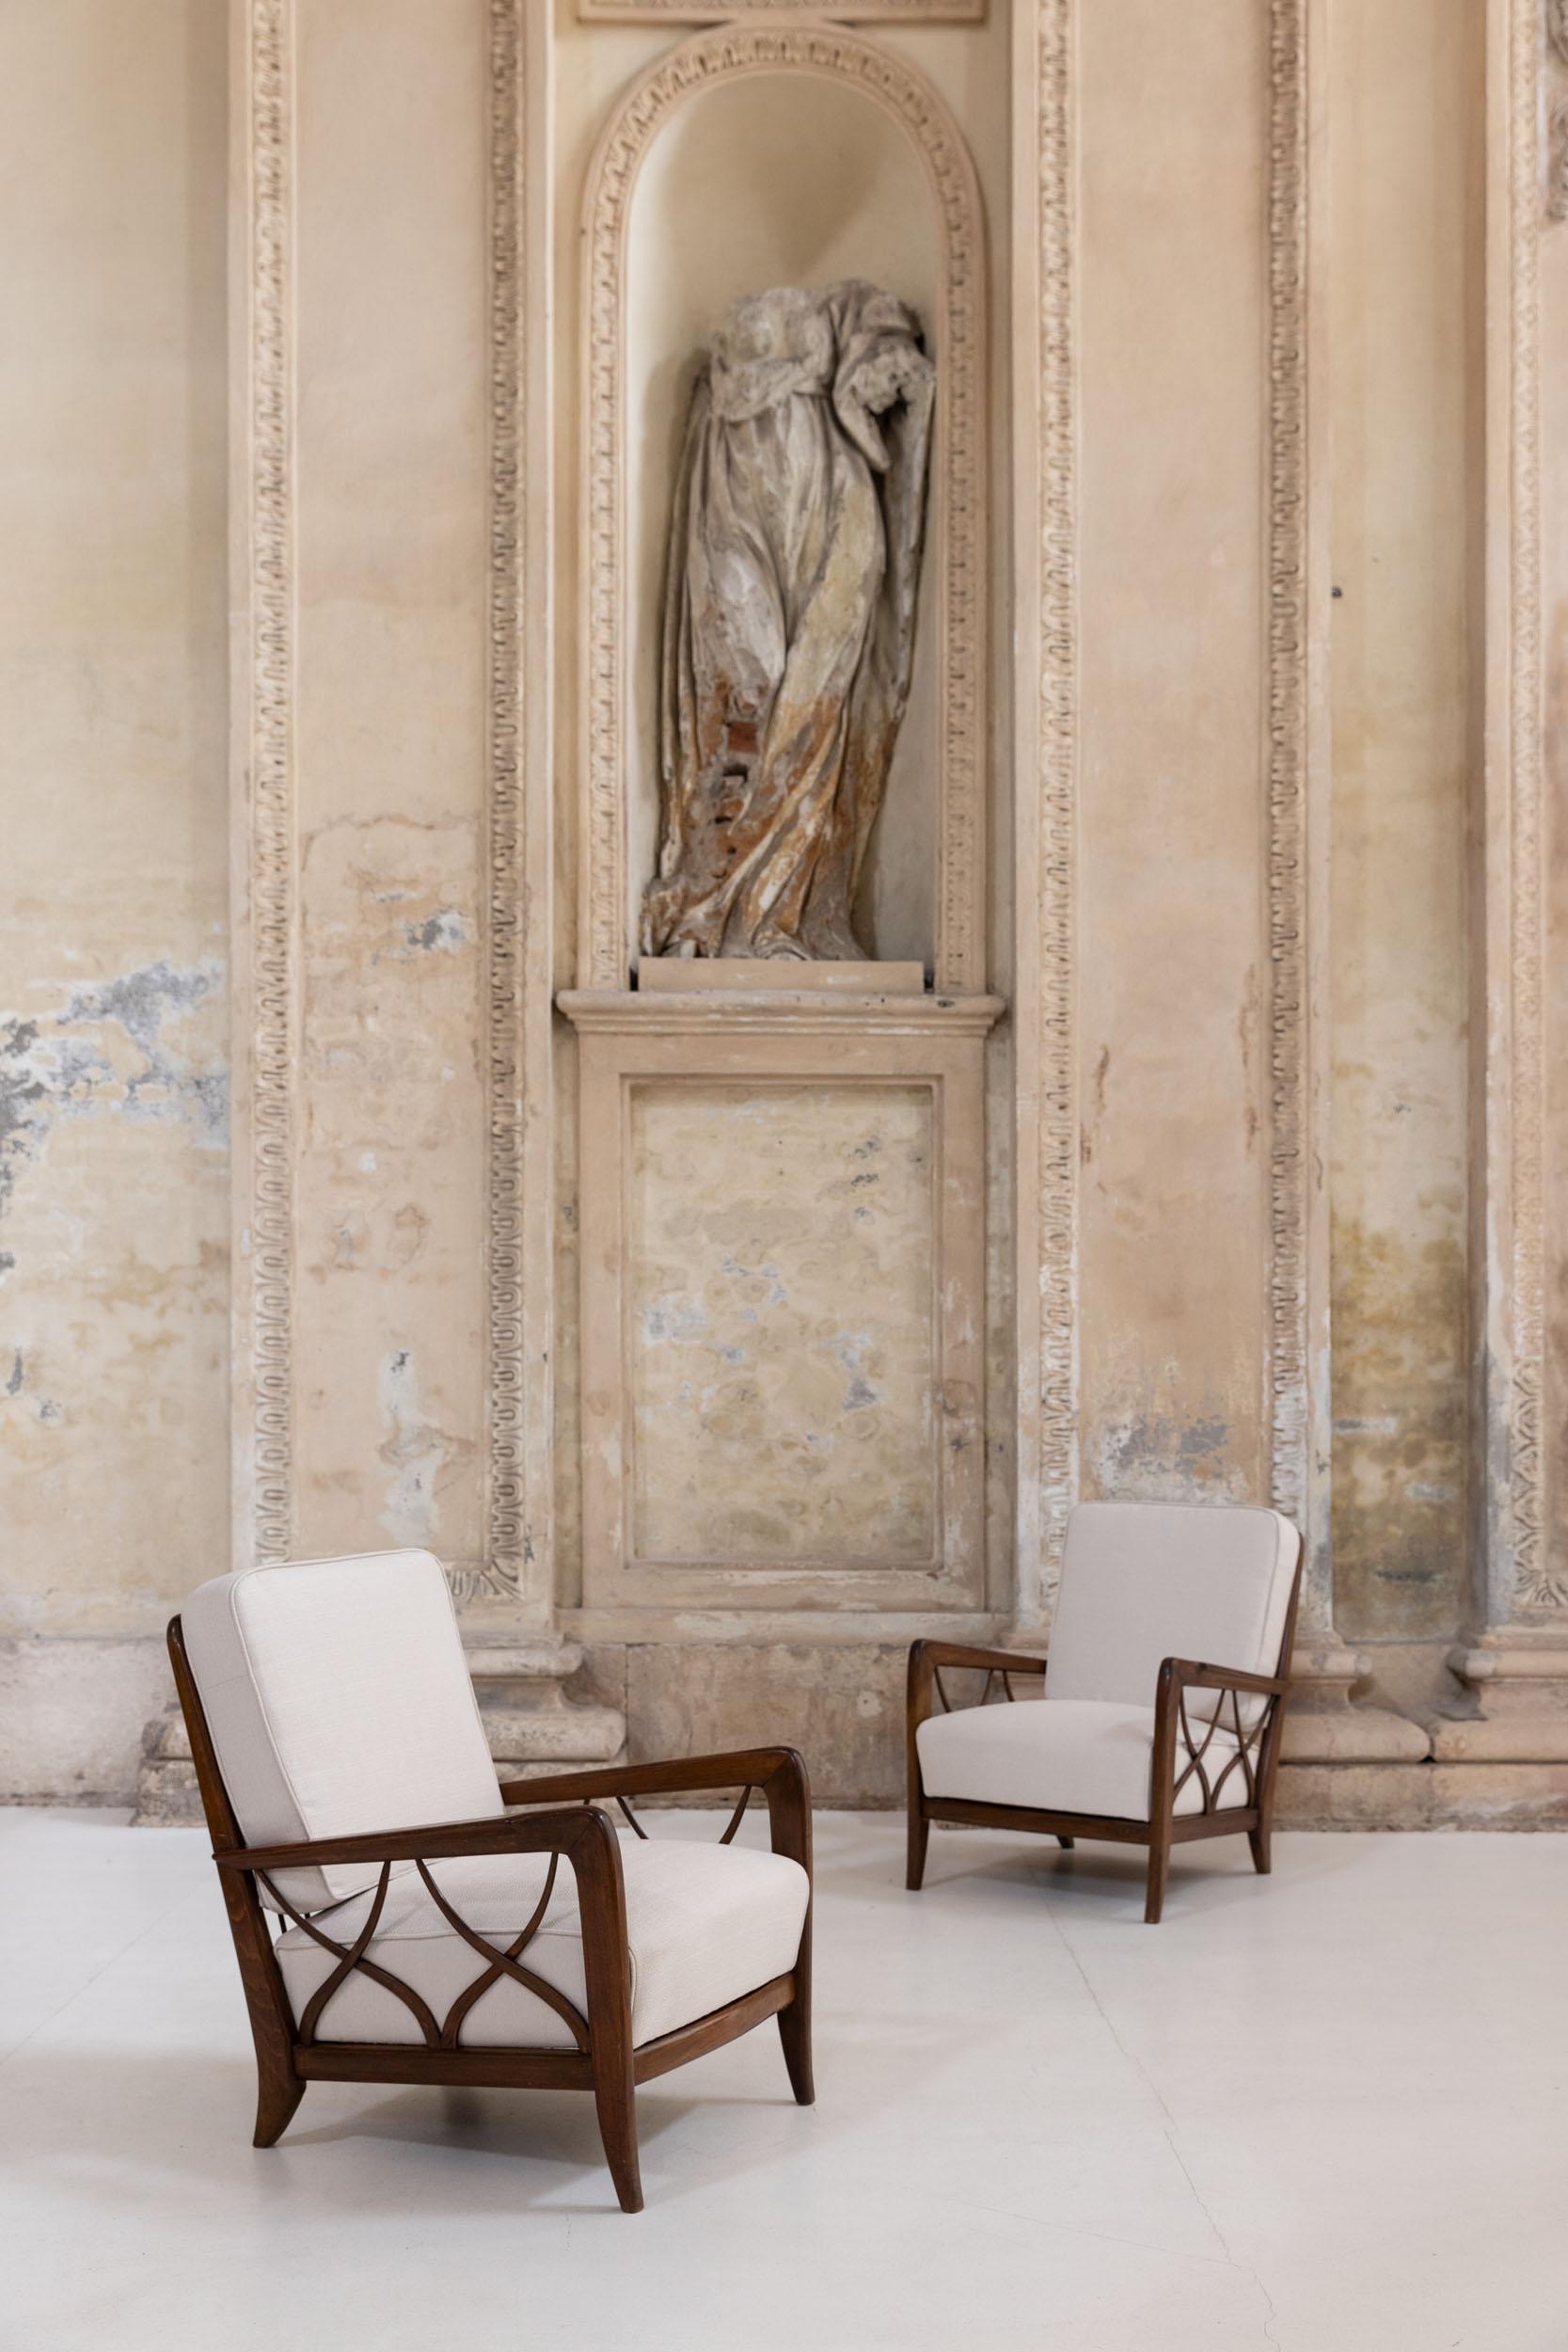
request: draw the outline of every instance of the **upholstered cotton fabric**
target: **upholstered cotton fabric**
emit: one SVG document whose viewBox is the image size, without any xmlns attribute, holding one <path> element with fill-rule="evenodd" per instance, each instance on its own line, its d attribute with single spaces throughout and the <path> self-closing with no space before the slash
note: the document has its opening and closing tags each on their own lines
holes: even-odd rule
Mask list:
<svg viewBox="0 0 1568 2352">
<path fill-rule="evenodd" d="M 1273 1510 L 1250 1507 L 1107 1502 L 1079 1505 L 1069 1520 L 1057 1604 L 1051 1630 L 1046 1702 L 1092 1701 L 1152 1708 L 1160 1664 L 1170 1655 L 1271 1676 L 1276 1669 L 1299 1548 L 1297 1530 Z M 1194 1690 L 1187 1696 L 1189 1718 L 1213 1714 L 1221 1703 L 1220 1694 Z M 1243 1702 L 1243 1721 L 1255 1720 L 1260 1702 Z"/>
<path fill-rule="evenodd" d="M 919 1724 L 916 1737 L 924 1791 L 929 1797 L 1144 1820 L 1150 1817 L 1154 1710 L 1109 1701 L 1069 1700 L 995 1703 L 935 1716 Z M 1216 1726 L 1204 1755 L 1204 1768 L 1212 1788 L 1238 1746 L 1232 1736 Z M 1219 1793 L 1220 1807 L 1247 1803 L 1244 1773 L 1238 1763 Z M 1201 1811 L 1203 1795 L 1196 1772 L 1178 1792 L 1175 1809 L 1179 1815 Z M 1178 1735 L 1176 1772 L 1179 1779 L 1188 1757 Z"/>
<path fill-rule="evenodd" d="M 443 1570 L 427 1551 L 403 1550 L 237 1571 L 201 1585 L 182 1609 L 185 1645 L 230 1802 L 247 1843 L 273 1844 L 483 1818 L 503 1811 Z M 375 1865 L 281 1872 L 276 1883 L 290 1902 L 309 1912 L 374 1883 Z"/>
<path fill-rule="evenodd" d="M 633 2039 L 639 2045 L 689 2023 L 795 1967 L 810 1891 L 806 1873 L 794 1860 L 736 1845 L 721 1846 L 712 1831 L 707 1838 L 622 1836 L 622 1854 L 632 1976 Z M 366 1956 L 417 1991 L 441 2024 L 455 1998 L 489 1963 L 449 1926 L 417 1874 L 393 1884 Z M 527 1924 L 545 1886 L 546 1857 L 467 1857 L 428 1866 L 444 1898 L 466 1921 L 503 1950 Z M 475 2002 L 459 2029 L 462 2046 L 576 2047 L 570 2026 L 547 2004 L 511 1979 L 501 1979 Z M 396 1996 L 356 1970 L 330 1998 L 315 2029 L 319 2041 L 418 2043 L 423 2039 L 414 2013 Z M 575 1877 L 562 1861 L 545 1919 L 519 1959 L 586 2014 L 586 1989 Z M 297 2021 L 310 1996 L 339 1963 L 296 1926 L 276 1947 L 283 1979 Z M 369 1914 L 369 1894 L 317 1916 L 316 1924 L 341 1945 L 351 1946 Z"/>
</svg>

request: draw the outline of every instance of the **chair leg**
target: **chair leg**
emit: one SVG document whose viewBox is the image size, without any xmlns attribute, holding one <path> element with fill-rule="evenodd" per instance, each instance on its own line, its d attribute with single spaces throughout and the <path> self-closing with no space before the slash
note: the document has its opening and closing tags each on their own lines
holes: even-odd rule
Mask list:
<svg viewBox="0 0 1568 2352">
<path fill-rule="evenodd" d="M 635 2086 L 629 2068 L 595 2069 L 594 2088 L 597 2117 L 607 2162 L 622 2210 L 630 2214 L 643 2210 L 635 2112 Z"/>
<path fill-rule="evenodd" d="M 1069 1851 L 1073 1851 L 1075 1846 L 1075 1838 L 1071 1836 L 1058 1836 L 1056 1842 L 1061 1850 Z"/>
<path fill-rule="evenodd" d="M 1168 1824 L 1155 1822 L 1149 1847 L 1145 1920 L 1148 1924 L 1158 1924 L 1161 1919 L 1168 1872 L 1169 1851 Z"/>
<path fill-rule="evenodd" d="M 918 1796 L 911 1794 L 908 1814 L 907 1860 L 906 1886 L 909 1891 L 917 1891 L 922 1887 L 930 1824 L 921 1806 Z"/>
<path fill-rule="evenodd" d="M 1270 1874 L 1272 1867 L 1271 1840 L 1273 1825 L 1262 1824 L 1247 1833 L 1249 1844 L 1256 1872 L 1260 1875 Z"/>
<path fill-rule="evenodd" d="M 259 2070 L 258 2099 L 253 2144 L 257 2148 L 270 2148 L 280 2138 L 302 2101 L 307 2084 L 296 2078 L 284 2076 L 273 2070 Z"/>
<path fill-rule="evenodd" d="M 815 2104 L 809 1986 L 805 1991 L 798 1993 L 794 2000 L 778 2013 L 778 2024 L 784 2059 L 797 2104 L 806 2107 Z"/>
</svg>

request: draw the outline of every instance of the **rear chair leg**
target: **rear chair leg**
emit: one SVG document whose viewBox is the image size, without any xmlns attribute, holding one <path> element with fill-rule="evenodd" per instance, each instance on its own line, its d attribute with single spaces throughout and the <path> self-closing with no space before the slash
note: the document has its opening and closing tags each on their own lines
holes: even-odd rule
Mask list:
<svg viewBox="0 0 1568 2352">
<path fill-rule="evenodd" d="M 1058 1836 L 1057 1840 L 1060 1850 L 1071 1851 L 1075 1846 L 1075 1838 L 1071 1836 Z"/>
<path fill-rule="evenodd" d="M 918 1796 L 911 1796 L 908 1816 L 907 1868 L 906 1884 L 908 1891 L 917 1891 L 922 1887 L 930 1823 L 923 1811 Z"/>
<path fill-rule="evenodd" d="M 1270 1825 L 1260 1825 L 1247 1833 L 1249 1844 L 1256 1872 L 1260 1875 L 1270 1874 L 1272 1867 L 1271 1845 L 1272 1829 Z"/>
</svg>

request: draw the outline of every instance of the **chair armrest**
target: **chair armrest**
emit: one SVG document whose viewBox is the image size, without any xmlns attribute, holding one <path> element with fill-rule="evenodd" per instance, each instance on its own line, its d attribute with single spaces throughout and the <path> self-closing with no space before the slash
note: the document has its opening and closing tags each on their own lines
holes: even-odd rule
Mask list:
<svg viewBox="0 0 1568 2352">
<path fill-rule="evenodd" d="M 590 1848 L 602 1817 L 578 1806 L 531 1816 L 493 1816 L 470 1821 L 396 1829 L 341 1837 L 215 1851 L 213 1858 L 221 1869 L 271 1872 L 295 1867 L 447 1859 L 471 1855 L 531 1851 L 561 1851 L 571 1860 Z"/>
<path fill-rule="evenodd" d="M 1022 1654 L 924 1638 L 911 1645 L 909 1656 L 907 1682 L 907 1740 L 911 1776 L 915 1771 L 914 1736 L 918 1725 L 931 1715 L 933 1692 L 939 1690 L 944 1710 L 947 1707 L 946 1694 L 938 1680 L 942 1667 L 971 1668 L 987 1674 L 986 1692 L 993 1674 L 1046 1677 L 1049 1661 Z"/>
<path fill-rule="evenodd" d="M 1043 1677 L 1047 1673 L 1048 1660 L 1018 1653 L 933 1640 L 921 1640 L 911 1645 L 911 1660 L 920 1653 L 933 1668 L 944 1666 L 970 1667 L 984 1671 L 1038 1675 Z"/>
<path fill-rule="evenodd" d="M 1287 1678 L 1282 1677 L 1264 1677 L 1254 1673 L 1179 1658 L 1166 1658 L 1160 1668 L 1159 1688 L 1177 1690 L 1188 1687 L 1281 1696 L 1288 1688 Z"/>
<path fill-rule="evenodd" d="M 673 1793 L 738 1787 L 761 1788 L 768 1806 L 772 1850 L 799 1862 L 811 1874 L 811 1804 L 808 1773 L 802 1757 L 793 1749 L 778 1746 L 620 1767 L 598 1767 L 577 1772 L 499 1784 L 503 1802 L 512 1805 L 549 1804 L 601 1797 L 616 1801 L 638 1795 Z"/>
</svg>

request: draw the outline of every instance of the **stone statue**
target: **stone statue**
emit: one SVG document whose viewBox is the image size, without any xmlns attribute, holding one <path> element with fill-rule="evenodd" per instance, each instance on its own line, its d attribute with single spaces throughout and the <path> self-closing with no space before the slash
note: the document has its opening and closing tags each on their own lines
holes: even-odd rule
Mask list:
<svg viewBox="0 0 1568 2352">
<path fill-rule="evenodd" d="M 739 299 L 713 340 L 691 400 L 675 491 L 666 582 L 661 691 L 661 834 L 657 873 L 645 893 L 641 945 L 645 955 L 863 960 L 850 915 L 909 691 L 935 375 L 915 314 L 894 295 L 851 279 L 824 290 L 776 289 Z"/>
</svg>

